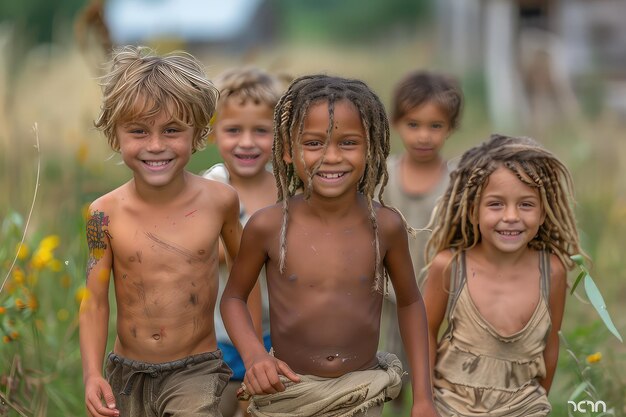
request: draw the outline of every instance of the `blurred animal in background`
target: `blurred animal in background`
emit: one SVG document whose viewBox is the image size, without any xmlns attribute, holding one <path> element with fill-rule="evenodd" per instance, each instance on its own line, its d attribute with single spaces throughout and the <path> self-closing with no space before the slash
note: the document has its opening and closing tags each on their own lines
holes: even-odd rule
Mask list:
<svg viewBox="0 0 626 417">
<path fill-rule="evenodd" d="M 104 12 L 105 0 L 88 0 L 87 4 L 79 11 L 75 19 L 74 26 L 74 34 L 80 51 L 90 63 L 94 62 L 97 68 L 103 61 L 109 58 L 113 48 L 113 44 L 110 35 Z"/>
</svg>

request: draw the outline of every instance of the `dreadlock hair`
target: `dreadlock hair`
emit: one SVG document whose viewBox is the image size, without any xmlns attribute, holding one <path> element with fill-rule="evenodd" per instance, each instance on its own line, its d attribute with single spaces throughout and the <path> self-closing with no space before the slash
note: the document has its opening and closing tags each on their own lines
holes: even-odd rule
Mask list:
<svg viewBox="0 0 626 417">
<path fill-rule="evenodd" d="M 502 166 L 510 170 L 525 184 L 539 191 L 542 207 L 545 211 L 546 217 L 537 234 L 529 243 L 529 247 L 538 250 L 547 250 L 551 253 L 556 254 L 563 264 L 570 269 L 575 265 L 569 256 L 579 253 L 585 256 L 580 247 L 579 237 L 573 211 L 573 182 L 568 169 L 559 159 L 533 139 L 525 137 L 513 137 L 494 134 L 489 140 L 468 150 L 463 154 L 457 167 L 450 175 L 450 183 L 445 193 L 437 204 L 428 227 L 433 230 L 426 246 L 426 270 L 437 253 L 446 249 L 453 249 L 456 257 L 463 250 L 473 248 L 481 239 L 478 227 L 478 207 L 482 193 L 490 175 L 498 167 Z"/>
<path fill-rule="evenodd" d="M 381 184 L 377 198 L 381 204 L 386 207 L 382 197 L 383 190 L 388 180 L 386 159 L 390 151 L 389 124 L 383 104 L 375 93 L 362 81 L 318 74 L 299 77 L 291 83 L 276 105 L 274 118 L 273 168 L 278 190 L 278 202 L 282 201 L 283 209 L 283 217 L 280 239 L 280 271 L 284 273 L 286 253 L 286 236 L 289 207 L 288 200 L 302 189 L 305 199 L 310 198 L 312 190 L 312 179 L 323 162 L 324 157 L 314 166 L 306 168 L 307 179 L 297 177 L 293 163 L 286 163 L 283 158 L 287 152 L 294 161 L 296 152 L 299 158 L 303 158 L 300 137 L 309 108 L 313 105 L 322 102 L 328 102 L 329 114 L 328 138 L 330 137 L 334 123 L 334 106 L 338 101 L 346 100 L 352 103 L 358 111 L 366 134 L 366 168 L 357 188 L 367 199 L 369 214 L 375 237 L 375 289 L 386 291 L 386 281 L 379 249 L 378 225 L 373 205 L 374 194 L 377 186 Z"/>
<path fill-rule="evenodd" d="M 117 125 L 135 119 L 151 119 L 163 110 L 170 112 L 171 116 L 194 128 L 192 147 L 193 152 L 203 149 L 210 129 L 210 121 L 214 113 L 219 92 L 207 77 L 200 62 L 190 54 L 180 51 L 158 56 L 154 50 L 147 47 L 126 46 L 114 51 L 110 72 L 101 79 L 103 94 L 100 114 L 94 124 L 96 128 L 102 131 L 114 151 L 119 151 L 120 145 L 115 132 Z"/>
</svg>

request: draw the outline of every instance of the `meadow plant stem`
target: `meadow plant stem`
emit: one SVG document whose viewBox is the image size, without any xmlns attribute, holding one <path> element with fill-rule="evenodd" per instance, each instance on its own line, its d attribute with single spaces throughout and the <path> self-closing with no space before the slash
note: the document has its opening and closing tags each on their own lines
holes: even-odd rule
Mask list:
<svg viewBox="0 0 626 417">
<path fill-rule="evenodd" d="M 34 135 L 36 144 L 35 147 L 37 151 L 37 168 L 35 186 L 33 197 L 30 208 L 29 212 L 24 228 L 22 236 L 20 243 L 15 252 L 16 252 L 14 258 L 0 287 L 0 295 L 8 280 L 18 258 L 19 248 L 23 245 L 26 235 L 36 200 L 38 191 L 39 185 L 41 162 L 41 158 L 38 133 L 38 126 L 36 122 L 33 126 Z"/>
</svg>

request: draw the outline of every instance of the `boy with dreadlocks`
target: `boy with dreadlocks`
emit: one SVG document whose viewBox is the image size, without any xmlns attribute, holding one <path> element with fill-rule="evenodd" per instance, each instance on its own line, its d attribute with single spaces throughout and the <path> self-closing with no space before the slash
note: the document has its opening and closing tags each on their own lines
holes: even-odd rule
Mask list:
<svg viewBox="0 0 626 417">
<path fill-rule="evenodd" d="M 566 287 L 566 269 L 574 266 L 569 256 L 581 252 L 572 207 L 572 180 L 567 168 L 552 154 L 532 139 L 493 135 L 490 140 L 465 152 L 451 176 L 450 184 L 438 206 L 431 225 L 433 232 L 427 244 L 429 268 L 424 290 L 430 337 L 431 364 L 434 368 L 434 389 L 436 406 L 442 416 L 547 416 L 551 409 L 547 397 L 556 368 L 559 345 L 558 333 L 563 315 Z M 443 319 L 449 323 L 440 341 L 436 340 Z"/>
<path fill-rule="evenodd" d="M 425 315 L 422 300 L 414 278 L 408 245 L 406 224 L 399 213 L 373 200 L 376 187 L 387 180 L 385 160 L 389 152 L 389 127 L 384 108 L 377 96 L 361 81 L 313 74 L 296 79 L 279 101 L 275 110 L 274 171 L 277 182 L 279 204 L 257 211 L 246 224 L 239 253 L 223 296 L 221 306 L 227 330 L 242 356 L 247 370 L 242 387 L 243 396 L 252 395 L 249 411 L 254 416 L 298 415 L 303 416 L 380 416 L 383 402 L 396 397 L 401 385 L 402 367 L 395 355 L 377 352 L 383 295 L 387 272 L 397 293 L 399 323 L 411 365 L 414 400 L 412 416 L 435 416 L 431 390 Z M 256 336 L 245 303 L 264 264 L 266 268 L 270 305 L 270 317 L 273 352 L 268 354 Z"/>
<path fill-rule="evenodd" d="M 259 209 L 276 203 L 277 192 L 275 180 L 267 165 L 272 155 L 273 131 L 273 110 L 284 88 L 278 78 L 258 68 L 252 67 L 240 67 L 227 70 L 216 78 L 215 83 L 220 92 L 216 113 L 210 138 L 214 140 L 223 162 L 214 165 L 202 175 L 206 178 L 230 184 L 238 193 L 241 205 L 240 220 L 244 226 L 251 214 Z M 225 361 L 234 372 L 221 398 L 220 408 L 224 417 L 232 417 L 240 406 L 244 411 L 247 403 L 237 400 L 236 392 L 244 378 L 245 367 L 241 357 L 226 332 L 219 309 L 215 311 L 215 326 L 218 345 L 224 356 Z M 258 306 L 251 306 L 251 312 L 256 307 L 262 322 L 254 323 L 257 330 L 262 329 L 264 345 L 268 350 L 270 346 L 269 325 L 269 311 L 264 271 L 262 271 L 259 283 L 262 290 L 262 304 Z M 220 246 L 220 284 L 218 299 L 220 298 L 228 278 L 229 272 Z"/>
</svg>

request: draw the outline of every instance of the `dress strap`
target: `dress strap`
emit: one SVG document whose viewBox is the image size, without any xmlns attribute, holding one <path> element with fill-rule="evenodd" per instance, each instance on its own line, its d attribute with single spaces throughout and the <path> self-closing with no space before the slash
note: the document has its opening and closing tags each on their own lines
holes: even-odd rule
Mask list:
<svg viewBox="0 0 626 417">
<path fill-rule="evenodd" d="M 540 277 L 541 285 L 541 292 L 544 299 L 549 306 L 550 290 L 551 275 L 550 264 L 550 252 L 546 250 L 542 250 L 540 253 L 540 271 L 541 279 Z"/>
<path fill-rule="evenodd" d="M 465 281 L 465 251 L 461 251 L 454 254 L 451 266 L 450 279 L 448 303 L 446 310 L 446 319 L 449 321 L 452 312 L 459 297 Z"/>
</svg>

